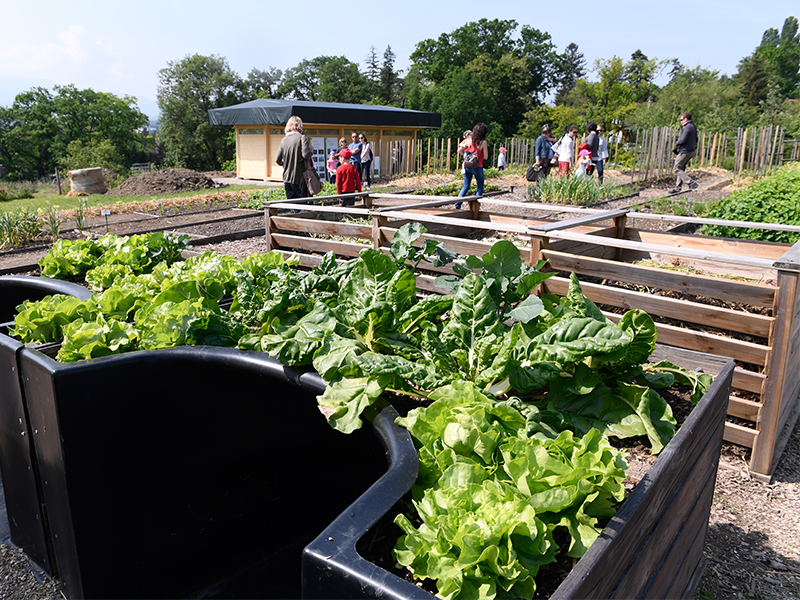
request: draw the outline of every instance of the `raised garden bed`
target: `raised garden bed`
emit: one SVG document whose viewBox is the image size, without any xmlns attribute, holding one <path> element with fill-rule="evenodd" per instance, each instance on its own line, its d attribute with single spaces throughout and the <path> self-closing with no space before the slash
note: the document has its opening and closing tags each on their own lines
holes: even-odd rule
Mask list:
<svg viewBox="0 0 800 600">
<path fill-rule="evenodd" d="M 707 392 L 605 529 L 601 536 L 575 565 L 568 576 L 551 597 L 555 599 L 604 598 L 690 598 L 706 566 L 702 554 L 719 459 L 727 403 L 734 364 L 728 361 Z M 303 559 L 303 593 L 305 598 L 434 598 L 428 592 L 360 556 L 355 546 L 403 495 L 402 485 L 373 489 L 349 507 L 305 549 Z M 376 496 L 381 498 L 383 511 L 375 503 Z"/>
<path fill-rule="evenodd" d="M 83 300 L 92 295 L 88 289 L 73 283 L 36 277 L 6 276 L 0 278 L 0 374 L 0 415 L 0 467 L 11 541 L 26 552 L 31 559 L 47 573 L 53 573 L 50 555 L 49 541 L 45 531 L 45 521 L 41 505 L 41 491 L 38 479 L 38 466 L 35 460 L 31 429 L 19 377 L 18 357 L 23 348 L 21 343 L 5 334 L 5 327 L 13 320 L 16 313 L 15 308 L 25 300 L 37 300 L 52 294 L 70 295 Z"/>
<path fill-rule="evenodd" d="M 304 546 L 386 471 L 385 445 L 393 462 L 395 450 L 416 456 L 408 434 L 393 423 L 394 410 L 376 420 L 375 434 L 368 428 L 347 437 L 331 429 L 318 409 L 315 397 L 325 387 L 316 375 L 285 367 L 261 353 L 206 347 L 185 347 L 167 350 L 138 352 L 69 364 L 58 363 L 39 350 L 23 349 L 20 358 L 21 375 L 32 424 L 55 567 L 67 598 L 150 597 L 300 597 L 300 554 Z"/>
</svg>

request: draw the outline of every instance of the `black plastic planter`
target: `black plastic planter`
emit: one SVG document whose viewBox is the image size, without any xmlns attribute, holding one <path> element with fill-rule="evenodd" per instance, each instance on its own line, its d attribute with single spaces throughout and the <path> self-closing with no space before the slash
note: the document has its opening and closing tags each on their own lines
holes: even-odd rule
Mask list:
<svg viewBox="0 0 800 600">
<path fill-rule="evenodd" d="M 597 540 L 551 597 L 558 600 L 601 598 L 691 598 L 705 567 L 702 553 L 711 505 L 734 364 L 730 360 L 715 379 L 711 387 Z M 306 548 L 303 561 L 303 598 L 353 598 L 434 599 L 432 595 L 359 556 L 355 545 L 381 517 L 392 509 L 403 486 L 398 483 L 383 495 L 372 490 L 357 500 Z"/>
<path fill-rule="evenodd" d="M 24 348 L 21 354 L 21 375 L 30 412 L 58 573 L 69 598 L 170 597 L 300 597 L 302 549 L 388 470 L 385 446 L 392 463 L 394 454 L 417 457 L 407 432 L 394 425 L 395 410 L 380 415 L 373 426 L 347 436 L 332 429 L 318 409 L 315 396 L 325 388 L 317 375 L 288 368 L 260 353 L 208 347 L 186 347 L 167 350 L 139 352 L 69 364 L 59 364 L 40 352 Z"/>
<path fill-rule="evenodd" d="M 23 344 L 5 334 L 8 326 L 13 323 L 17 306 L 25 300 L 39 300 L 48 295 L 61 294 L 73 296 L 83 300 L 92 295 L 88 289 L 73 283 L 37 277 L 21 276 L 2 276 L 0 280 L 0 470 L 9 525 L 11 542 L 24 550 L 33 561 L 49 574 L 53 574 L 45 518 L 41 504 L 41 492 L 37 484 L 37 467 L 34 457 L 32 436 L 19 379 L 18 356 Z"/>
</svg>

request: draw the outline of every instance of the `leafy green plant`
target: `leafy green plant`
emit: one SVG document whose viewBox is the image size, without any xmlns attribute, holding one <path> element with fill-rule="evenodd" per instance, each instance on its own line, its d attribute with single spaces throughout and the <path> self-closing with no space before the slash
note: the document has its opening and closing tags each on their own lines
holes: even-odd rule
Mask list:
<svg viewBox="0 0 800 600">
<path fill-rule="evenodd" d="M 48 235 L 54 243 L 59 237 L 61 228 L 65 221 L 65 219 L 60 211 L 59 211 L 51 204 L 49 204 L 43 214 L 42 220 Z"/>
<path fill-rule="evenodd" d="M 745 189 L 733 191 L 728 197 L 719 200 L 707 208 L 704 215 L 706 218 L 800 225 L 800 169 L 796 166 L 786 166 L 779 169 L 775 175 L 756 181 Z M 701 232 L 705 235 L 776 242 L 793 243 L 800 239 L 800 235 L 791 232 L 711 225 L 705 225 Z"/>
<path fill-rule="evenodd" d="M 24 209 L 24 208 L 16 211 L 0 212 L 0 249 L 4 249 L 21 245 L 34 240 L 41 235 L 42 229 L 37 212 L 32 209 Z"/>
<path fill-rule="evenodd" d="M 74 214 L 76 229 L 82 234 L 85 229 L 87 224 L 86 205 L 86 199 L 79 199 L 78 203 L 74 209 Z"/>
<path fill-rule="evenodd" d="M 393 551 L 397 560 L 420 579 L 435 579 L 440 597 L 533 598 L 535 590 L 534 578 L 540 568 L 554 561 L 559 550 L 576 559 L 584 554 L 624 496 L 625 461 L 623 453 L 614 449 L 595 428 L 580 438 L 569 432 L 531 432 L 537 424 L 535 416 L 523 414 L 511 404 L 497 403 L 465 383 L 458 382 L 435 391 L 433 405 L 413 410 L 398 422 L 410 431 L 420 458 L 419 476 L 413 490 L 413 513 L 396 515 L 395 522 L 404 532 Z M 553 535 L 558 529 L 565 541 L 560 549 Z"/>
</svg>

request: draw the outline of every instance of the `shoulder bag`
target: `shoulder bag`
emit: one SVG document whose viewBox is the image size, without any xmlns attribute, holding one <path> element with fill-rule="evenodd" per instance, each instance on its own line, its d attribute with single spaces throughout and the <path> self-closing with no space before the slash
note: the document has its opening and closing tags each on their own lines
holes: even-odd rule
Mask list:
<svg viewBox="0 0 800 600">
<path fill-rule="evenodd" d="M 322 184 L 320 180 L 317 172 L 311 160 L 307 160 L 307 167 L 303 173 L 303 177 L 310 194 L 313 196 L 321 192 L 322 188 Z"/>
</svg>

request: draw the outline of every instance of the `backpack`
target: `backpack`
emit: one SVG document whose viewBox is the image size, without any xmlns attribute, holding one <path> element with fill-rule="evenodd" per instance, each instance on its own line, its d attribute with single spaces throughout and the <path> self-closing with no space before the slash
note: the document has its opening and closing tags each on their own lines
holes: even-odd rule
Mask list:
<svg viewBox="0 0 800 600">
<path fill-rule="evenodd" d="M 477 152 L 473 152 L 468 150 L 469 151 L 464 152 L 463 159 L 464 159 L 463 166 L 466 168 L 470 168 L 474 169 L 479 167 L 479 163 L 478 156 Z"/>
</svg>

